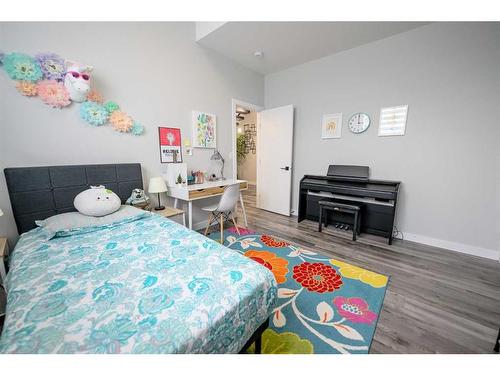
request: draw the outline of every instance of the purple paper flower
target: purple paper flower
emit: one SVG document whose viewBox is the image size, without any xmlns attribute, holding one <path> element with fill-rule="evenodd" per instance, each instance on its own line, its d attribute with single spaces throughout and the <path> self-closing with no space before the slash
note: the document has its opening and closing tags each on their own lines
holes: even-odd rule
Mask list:
<svg viewBox="0 0 500 375">
<path fill-rule="evenodd" d="M 40 53 L 35 56 L 35 58 L 39 64 L 42 70 L 45 79 L 52 80 L 63 81 L 66 72 L 65 63 L 61 57 L 56 54 L 52 53 Z"/>
</svg>

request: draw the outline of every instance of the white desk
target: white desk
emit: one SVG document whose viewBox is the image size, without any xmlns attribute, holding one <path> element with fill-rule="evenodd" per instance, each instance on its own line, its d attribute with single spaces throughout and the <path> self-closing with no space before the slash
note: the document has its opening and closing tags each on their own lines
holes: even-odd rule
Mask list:
<svg viewBox="0 0 500 375">
<path fill-rule="evenodd" d="M 248 189 L 248 184 L 246 180 L 229 179 L 217 181 L 208 182 L 201 184 L 186 185 L 182 186 L 169 187 L 167 194 L 171 197 L 175 198 L 174 207 L 178 209 L 178 200 L 182 200 L 188 202 L 188 217 L 189 229 L 192 229 L 192 203 L 193 201 L 222 195 L 225 187 L 232 184 L 240 184 L 240 202 L 245 224 L 247 227 L 247 220 L 241 191 Z"/>
</svg>

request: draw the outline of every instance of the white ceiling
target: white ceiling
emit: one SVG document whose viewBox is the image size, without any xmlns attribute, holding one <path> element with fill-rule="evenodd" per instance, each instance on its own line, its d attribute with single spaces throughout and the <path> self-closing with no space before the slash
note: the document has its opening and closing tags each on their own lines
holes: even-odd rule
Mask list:
<svg viewBox="0 0 500 375">
<path fill-rule="evenodd" d="M 424 22 L 225 22 L 198 40 L 200 44 L 216 51 L 259 73 L 266 74 L 275 72 L 292 66 L 316 59 L 404 32 L 428 24 Z M 253 55 L 257 51 L 263 51 L 264 55 L 260 60 Z"/>
</svg>

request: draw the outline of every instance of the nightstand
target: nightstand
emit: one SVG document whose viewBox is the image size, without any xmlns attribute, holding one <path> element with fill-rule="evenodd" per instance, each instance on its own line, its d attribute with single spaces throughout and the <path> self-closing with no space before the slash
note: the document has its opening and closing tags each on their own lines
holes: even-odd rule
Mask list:
<svg viewBox="0 0 500 375">
<path fill-rule="evenodd" d="M 154 210 L 154 208 L 151 212 L 161 215 L 168 218 L 173 217 L 178 215 L 182 215 L 183 225 L 186 226 L 185 217 L 185 212 L 182 210 L 176 208 L 170 207 L 166 207 L 162 210 Z"/>
<path fill-rule="evenodd" d="M 7 238 L 3 237 L 0 237 L 0 282 L 4 287 L 5 291 L 6 289 L 5 285 L 6 275 L 6 270 L 5 265 L 6 259 L 9 253 L 9 250 Z"/>
</svg>

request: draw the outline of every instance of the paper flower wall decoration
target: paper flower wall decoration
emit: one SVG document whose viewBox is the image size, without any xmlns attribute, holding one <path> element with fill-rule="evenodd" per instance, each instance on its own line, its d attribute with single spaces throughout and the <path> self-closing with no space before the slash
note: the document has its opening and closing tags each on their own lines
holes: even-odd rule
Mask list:
<svg viewBox="0 0 500 375">
<path fill-rule="evenodd" d="M 22 95 L 27 96 L 36 96 L 38 92 L 37 84 L 32 82 L 26 81 L 18 81 L 16 84 L 16 88 Z"/>
<path fill-rule="evenodd" d="M 38 94 L 44 103 L 51 106 L 55 108 L 63 108 L 71 103 L 68 91 L 66 89 L 63 84 L 54 80 L 46 80 L 38 82 L 37 86 Z"/>
<path fill-rule="evenodd" d="M 119 106 L 115 102 L 109 101 L 104 104 L 104 105 L 109 114 L 117 110 L 119 110 Z"/>
<path fill-rule="evenodd" d="M 29 56 L 24 54 L 16 53 L 11 53 L 4 56 L 2 61 L 3 61 L 4 68 L 11 79 L 18 80 L 28 81 L 32 82 L 36 82 L 42 79 L 43 75 L 42 71 L 36 60 Z"/>
<path fill-rule="evenodd" d="M 114 130 L 121 132 L 129 132 L 134 135 L 142 135 L 145 130 L 143 125 L 135 121 L 127 114 L 121 110 L 117 103 L 108 100 L 103 106 L 104 99 L 100 92 L 91 89 L 90 85 L 91 79 L 90 73 L 94 68 L 73 61 L 64 59 L 54 53 L 40 53 L 33 57 L 20 53 L 11 53 L 7 54 L 0 52 L 0 66 L 4 68 L 10 78 L 17 81 L 15 86 L 21 95 L 31 97 L 38 95 L 43 102 L 55 108 L 64 108 L 73 102 L 81 104 L 79 110 L 80 117 L 88 123 L 94 126 L 100 126 L 110 122 Z"/>
<path fill-rule="evenodd" d="M 129 132 L 131 129 L 133 125 L 133 121 L 131 117 L 124 112 L 123 112 L 119 110 L 116 110 L 111 113 L 109 120 L 115 130 L 119 132 Z"/>
<path fill-rule="evenodd" d="M 138 136 L 143 134 L 145 130 L 143 125 L 136 122 L 134 122 L 132 127 L 131 130 L 132 134 Z"/>
<path fill-rule="evenodd" d="M 90 124 L 96 126 L 100 126 L 105 124 L 108 120 L 108 113 L 105 108 L 101 105 L 97 103 L 90 101 L 85 101 L 80 107 L 80 114 L 81 118 Z"/>
<path fill-rule="evenodd" d="M 97 103 L 102 104 L 104 100 L 103 101 L 103 96 L 96 90 L 91 90 L 87 96 L 87 100 L 90 101 Z"/>
<path fill-rule="evenodd" d="M 52 53 L 42 53 L 36 55 L 35 58 L 42 70 L 44 78 L 48 80 L 52 80 L 63 81 L 66 71 L 65 62 L 61 57 L 56 54 Z"/>
</svg>

